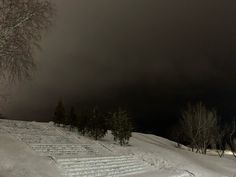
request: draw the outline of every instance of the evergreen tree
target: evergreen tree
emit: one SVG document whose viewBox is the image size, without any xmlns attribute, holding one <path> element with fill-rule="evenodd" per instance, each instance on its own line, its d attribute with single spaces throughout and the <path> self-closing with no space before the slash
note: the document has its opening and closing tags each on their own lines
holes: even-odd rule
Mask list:
<svg viewBox="0 0 236 177">
<path fill-rule="evenodd" d="M 66 119 L 65 110 L 63 103 L 60 99 L 56 107 L 54 114 L 53 120 L 56 125 L 64 124 Z"/>
<path fill-rule="evenodd" d="M 92 109 L 90 113 L 90 116 L 88 120 L 87 129 L 86 129 L 89 136 L 93 137 L 96 140 L 100 138 L 104 137 L 107 132 L 106 124 L 105 121 L 105 117 L 100 113 L 102 112 L 99 112 L 97 107 L 96 107 Z"/>
<path fill-rule="evenodd" d="M 76 121 L 77 125 L 77 128 L 79 133 L 80 133 L 84 136 L 86 134 L 88 127 L 87 129 L 88 120 L 90 116 L 90 111 L 85 109 L 82 110 L 81 109 L 77 118 L 77 123 Z"/>
<path fill-rule="evenodd" d="M 70 114 L 68 117 L 68 125 L 70 125 L 70 129 L 72 130 L 75 126 L 76 128 L 77 122 L 77 114 L 76 116 L 74 107 L 71 107 Z"/>
<path fill-rule="evenodd" d="M 115 141 L 119 141 L 120 146 L 128 144 L 129 140 L 129 139 L 132 135 L 132 126 L 131 119 L 126 111 L 119 108 L 118 111 L 117 111 L 112 114 L 111 127 L 111 131 Z"/>
</svg>

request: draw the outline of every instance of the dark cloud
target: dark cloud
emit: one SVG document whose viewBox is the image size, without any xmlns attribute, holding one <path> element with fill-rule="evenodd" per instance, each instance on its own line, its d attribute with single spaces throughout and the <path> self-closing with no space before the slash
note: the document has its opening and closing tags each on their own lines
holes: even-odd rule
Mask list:
<svg viewBox="0 0 236 177">
<path fill-rule="evenodd" d="M 223 92 L 232 93 L 236 87 L 235 53 L 236 47 L 236 27 L 235 23 L 236 17 L 236 1 L 204 0 L 199 1 L 179 0 L 128 0 L 115 1 L 107 0 L 94 1 L 90 0 L 53 0 L 57 6 L 57 15 L 55 19 L 55 24 L 42 43 L 43 51 L 38 53 L 39 67 L 32 80 L 21 84 L 14 89 L 12 96 L 7 107 L 7 113 L 14 117 L 47 120 L 59 97 L 63 98 L 68 104 L 84 102 L 95 99 L 105 102 L 119 103 L 129 105 L 133 112 L 143 109 L 145 113 L 166 110 L 170 107 L 175 111 L 180 108 L 176 105 L 195 98 L 207 98 L 209 102 L 217 105 L 219 101 L 225 101 Z M 215 101 L 216 96 L 221 98 Z M 231 93 L 231 97 L 236 97 Z"/>
</svg>

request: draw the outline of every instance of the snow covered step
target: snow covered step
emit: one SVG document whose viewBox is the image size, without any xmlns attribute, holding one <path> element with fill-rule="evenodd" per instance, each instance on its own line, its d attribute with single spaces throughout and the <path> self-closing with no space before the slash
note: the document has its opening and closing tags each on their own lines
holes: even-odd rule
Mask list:
<svg viewBox="0 0 236 177">
<path fill-rule="evenodd" d="M 94 153 L 98 156 L 102 156 L 107 155 L 105 156 L 112 155 L 113 153 L 113 152 L 105 146 L 99 143 L 94 143 L 92 144 L 82 144 L 82 146 L 86 149 L 87 149 L 88 152 L 90 152 Z"/>
<path fill-rule="evenodd" d="M 78 144 L 31 144 L 31 146 L 33 150 L 42 154 L 50 155 L 55 156 L 66 156 L 70 155 L 72 156 L 76 155 L 76 156 L 84 154 L 88 154 L 88 151 L 82 146 Z"/>
<path fill-rule="evenodd" d="M 23 141 L 27 141 L 30 144 L 70 144 L 73 142 L 68 139 L 64 137 L 56 135 L 50 136 L 52 135 L 46 135 L 48 136 L 42 135 L 37 136 L 40 138 L 36 138 L 36 135 L 34 139 L 34 135 L 33 138 L 32 136 L 33 140 L 30 140 L 30 136 L 27 140 L 26 138 L 24 139 L 23 140 Z"/>
<path fill-rule="evenodd" d="M 60 151 L 78 151 L 76 150 L 82 151 L 86 151 L 86 149 L 82 146 L 78 144 L 31 144 L 31 147 L 36 150 L 39 151 L 55 151 L 53 150 Z"/>
<path fill-rule="evenodd" d="M 97 174 L 101 174 L 97 176 L 104 176 L 104 177 L 109 175 L 119 175 L 124 174 L 122 175 L 127 175 L 127 173 L 134 172 L 144 171 L 144 168 L 140 165 L 138 166 L 129 166 L 117 168 L 105 168 L 90 170 L 86 170 L 78 172 L 67 172 L 68 175 L 68 173 L 72 176 L 78 177 L 82 177 L 93 176 Z"/>
<path fill-rule="evenodd" d="M 118 165 L 124 163 L 124 162 L 125 161 L 125 163 L 133 163 L 134 161 L 134 159 L 129 159 L 131 160 L 116 160 L 102 161 L 101 162 L 99 161 L 90 162 L 86 163 L 87 162 L 67 163 L 60 163 L 62 164 L 64 168 L 72 168 L 70 169 L 74 168 L 83 167 L 87 167 L 92 165 L 92 166 L 96 165 L 105 166 L 103 165 L 107 166 L 107 164 L 111 165 L 115 165 L 113 164 Z"/>
<path fill-rule="evenodd" d="M 115 176 L 113 177 L 123 176 L 135 173 L 141 173 L 150 170 L 150 166 L 142 161 L 131 155 L 126 155 L 128 156 L 113 156 L 103 157 L 83 158 L 79 158 L 57 159 L 57 162 L 61 168 L 65 170 L 65 175 L 63 176 L 74 177 L 89 177 L 89 176 L 93 177 L 97 176 L 98 177 L 106 177 Z"/>
<path fill-rule="evenodd" d="M 127 159 L 132 159 L 136 158 L 132 155 L 125 155 L 121 156 L 105 156 L 101 157 L 85 158 L 64 158 L 63 160 L 63 158 L 56 160 L 61 163 L 62 162 L 84 162 L 82 161 L 88 162 L 101 161 L 105 160 L 106 161 L 110 160 L 114 161 L 112 160 Z"/>
<path fill-rule="evenodd" d="M 64 176 L 67 177 L 112 177 L 110 176 L 114 177 L 125 176 L 135 174 L 143 173 L 148 171 L 151 170 L 146 168 L 140 167 L 136 167 L 134 168 L 128 167 L 125 169 L 104 169 L 93 171 L 89 171 L 82 173 L 65 173 Z"/>
<path fill-rule="evenodd" d="M 123 163 L 125 162 L 118 163 L 112 162 L 114 163 L 103 165 L 101 165 L 97 164 L 92 166 L 88 166 L 84 165 L 85 166 L 78 166 L 76 169 L 74 165 L 72 168 L 68 167 L 64 167 L 63 165 L 64 169 L 65 169 L 69 172 L 75 172 L 84 171 L 85 168 L 87 171 L 100 170 L 106 169 L 121 168 L 126 168 L 127 166 L 132 167 L 138 167 L 138 166 L 142 167 L 143 165 L 142 163 L 132 162 L 127 162 Z"/>
<path fill-rule="evenodd" d="M 50 131 L 45 132 L 45 131 L 44 129 L 40 129 L 26 128 L 19 128 L 9 127 L 8 130 L 10 133 L 15 134 L 24 134 L 33 135 L 37 135 L 44 134 L 49 135 L 51 134 Z"/>
<path fill-rule="evenodd" d="M 104 161 L 102 162 L 96 161 L 92 163 L 92 162 L 87 163 L 85 162 L 78 162 L 67 164 L 69 163 L 65 164 L 62 164 L 64 168 L 72 169 L 76 168 L 80 168 L 94 166 L 107 166 L 108 164 L 111 165 L 118 165 L 124 163 L 124 160 L 119 160 L 121 161 L 115 160 L 116 161 L 112 160 L 114 161 L 108 161 L 104 162 Z M 135 161 L 131 160 L 126 160 L 125 163 L 132 163 Z"/>
</svg>

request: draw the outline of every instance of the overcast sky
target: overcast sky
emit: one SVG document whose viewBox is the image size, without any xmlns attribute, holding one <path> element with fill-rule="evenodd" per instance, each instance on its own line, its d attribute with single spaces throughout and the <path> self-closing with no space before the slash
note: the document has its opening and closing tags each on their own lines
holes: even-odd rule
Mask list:
<svg viewBox="0 0 236 177">
<path fill-rule="evenodd" d="M 221 107 L 222 103 L 228 110 L 236 106 L 236 68 L 236 24 L 236 2 L 229 0 L 124 0 L 53 0 L 58 11 L 52 27 L 42 42 L 42 49 L 36 56 L 38 67 L 32 79 L 21 83 L 13 89 L 5 111 L 12 118 L 47 120 L 52 114 L 56 103 L 60 97 L 69 105 L 98 100 L 103 103 L 120 103 L 130 106 L 133 111 L 142 109 L 151 113 L 170 106 L 176 111 L 179 104 L 192 99 L 204 98 L 214 105 Z M 225 106 L 228 101 L 231 107 Z"/>
</svg>

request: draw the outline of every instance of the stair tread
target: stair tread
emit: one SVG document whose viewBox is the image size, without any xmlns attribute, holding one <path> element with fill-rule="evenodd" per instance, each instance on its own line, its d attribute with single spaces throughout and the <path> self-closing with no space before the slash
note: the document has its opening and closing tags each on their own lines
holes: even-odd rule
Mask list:
<svg viewBox="0 0 236 177">
<path fill-rule="evenodd" d="M 65 169 L 71 171 L 77 171 L 75 170 L 82 171 L 84 169 L 88 170 L 89 169 L 101 169 L 116 168 L 120 168 L 129 166 L 130 167 L 137 166 L 141 166 L 145 167 L 147 165 L 140 163 L 125 163 L 121 164 L 122 163 L 118 164 L 111 164 L 110 166 L 110 164 L 98 166 L 98 165 L 86 167 L 85 166 L 77 166 L 77 169 L 76 166 L 72 167 L 62 167 Z M 86 168 L 83 168 L 81 167 L 85 167 Z"/>
</svg>

